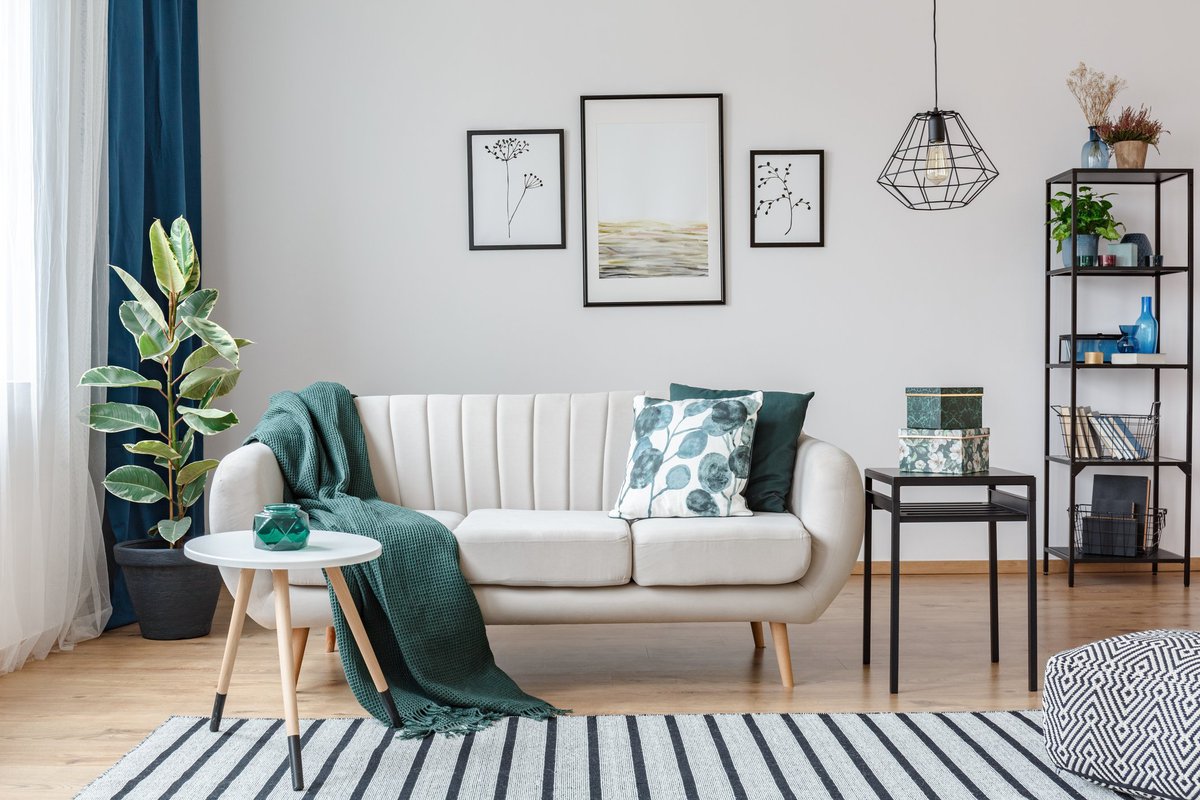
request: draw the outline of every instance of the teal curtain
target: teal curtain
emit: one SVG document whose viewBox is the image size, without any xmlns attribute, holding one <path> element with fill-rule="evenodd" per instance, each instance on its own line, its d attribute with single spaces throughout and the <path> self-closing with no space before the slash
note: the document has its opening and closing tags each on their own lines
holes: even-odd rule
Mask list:
<svg viewBox="0 0 1200 800">
<path fill-rule="evenodd" d="M 148 243 L 148 228 L 156 217 L 167 225 L 180 214 L 188 218 L 199 252 L 203 256 L 201 224 L 199 97 L 196 0 L 109 0 L 108 64 L 109 261 L 136 276 L 156 295 Z M 109 628 L 136 621 L 120 570 L 111 559 L 112 543 L 145 537 L 150 527 L 167 516 L 165 500 L 157 505 L 134 504 L 109 496 L 105 503 L 105 531 L 108 544 L 113 610 Z M 140 362 L 136 346 L 119 321 L 117 310 L 129 291 L 110 274 L 108 364 L 137 368 Z M 135 432 L 107 435 L 106 458 L 108 470 L 133 461 L 122 445 L 136 440 Z M 112 401 L 141 403 L 163 411 L 163 399 L 149 390 L 109 390 Z M 193 535 L 204 533 L 202 503 L 193 508 Z M 194 338 L 180 349 L 184 356 L 194 345 Z M 201 454 L 201 437 L 196 437 L 196 453 Z"/>
</svg>

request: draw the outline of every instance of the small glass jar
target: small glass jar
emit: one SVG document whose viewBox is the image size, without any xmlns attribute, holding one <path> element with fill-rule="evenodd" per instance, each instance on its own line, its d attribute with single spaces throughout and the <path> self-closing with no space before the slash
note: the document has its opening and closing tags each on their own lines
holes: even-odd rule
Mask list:
<svg viewBox="0 0 1200 800">
<path fill-rule="evenodd" d="M 284 551 L 299 550 L 306 547 L 310 529 L 309 524 L 309 516 L 296 504 L 278 503 L 266 505 L 263 511 L 254 516 L 254 544 L 256 548 L 274 551 Z"/>
</svg>

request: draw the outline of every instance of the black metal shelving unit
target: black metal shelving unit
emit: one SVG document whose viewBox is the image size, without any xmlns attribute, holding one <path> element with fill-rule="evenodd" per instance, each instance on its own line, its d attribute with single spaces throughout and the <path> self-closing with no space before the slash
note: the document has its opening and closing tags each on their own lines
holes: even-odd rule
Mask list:
<svg viewBox="0 0 1200 800">
<path fill-rule="evenodd" d="M 1194 237 L 1193 169 L 1070 169 L 1046 179 L 1046 218 L 1050 220 L 1049 202 L 1056 186 L 1069 186 L 1072 197 L 1077 197 L 1079 186 L 1146 185 L 1154 189 L 1154 216 L 1153 247 L 1161 253 L 1163 186 L 1177 180 L 1186 181 L 1187 226 L 1186 265 L 1155 267 L 1054 267 L 1050 237 L 1046 236 L 1044 413 L 1045 497 L 1043 512 L 1043 574 L 1048 573 L 1050 556 L 1068 561 L 1068 585 L 1074 586 L 1075 563 L 1150 563 L 1155 574 L 1160 563 L 1182 563 L 1184 587 L 1190 586 L 1193 410 Z M 1161 401 L 1161 375 L 1164 370 L 1186 370 L 1186 440 L 1184 458 L 1164 457 L 1160 452 L 1161 424 L 1155 433 L 1152 457 L 1138 461 L 1080 458 L 1073 431 L 1067 455 L 1052 455 L 1052 398 L 1051 373 L 1062 368 L 1069 371 L 1071 409 L 1079 406 L 1079 372 L 1094 370 L 1144 370 L 1152 376 L 1155 403 Z M 1069 509 L 1076 505 L 1076 478 L 1087 468 L 1151 467 L 1153 506 L 1159 506 L 1159 481 L 1161 469 L 1178 469 L 1184 480 L 1183 555 L 1160 549 L 1142 556 L 1127 557 L 1084 555 L 1077 548 L 1067 512 L 1067 546 L 1050 546 L 1051 515 L 1050 511 L 1051 481 L 1058 465 L 1067 467 L 1069 486 Z M 1161 326 L 1163 311 L 1161 302 L 1163 277 L 1185 274 L 1187 291 L 1186 356 L 1184 363 L 1123 365 L 1077 363 L 1074 359 L 1078 328 L 1079 284 L 1098 277 L 1113 278 L 1153 279 L 1154 306 Z M 1058 363 L 1058 337 L 1051 329 L 1053 289 L 1070 281 L 1070 363 Z M 1072 217 L 1072 236 L 1077 223 Z"/>
</svg>

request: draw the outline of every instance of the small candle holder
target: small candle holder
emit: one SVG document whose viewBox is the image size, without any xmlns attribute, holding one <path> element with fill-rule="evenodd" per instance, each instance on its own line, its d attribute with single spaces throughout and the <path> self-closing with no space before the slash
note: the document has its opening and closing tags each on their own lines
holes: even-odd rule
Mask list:
<svg viewBox="0 0 1200 800">
<path fill-rule="evenodd" d="M 274 551 L 288 551 L 305 549 L 310 530 L 309 517 L 297 504 L 279 503 L 266 505 L 263 511 L 254 516 L 254 546 L 259 549 Z"/>
<path fill-rule="evenodd" d="M 1077 258 L 1077 266 L 1083 268 L 1096 267 L 1096 256 L 1092 255 L 1079 255 Z"/>
<path fill-rule="evenodd" d="M 1116 256 L 1113 254 L 1098 255 L 1099 265 L 1101 267 L 1116 267 Z"/>
</svg>

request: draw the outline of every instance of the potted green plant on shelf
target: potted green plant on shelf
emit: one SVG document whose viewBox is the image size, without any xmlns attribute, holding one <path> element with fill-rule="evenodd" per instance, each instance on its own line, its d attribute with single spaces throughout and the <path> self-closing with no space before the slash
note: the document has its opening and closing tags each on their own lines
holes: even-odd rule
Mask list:
<svg viewBox="0 0 1200 800">
<path fill-rule="evenodd" d="M 150 406 L 132 403 L 106 402 L 89 405 L 82 418 L 93 430 L 110 433 L 138 430 L 146 435 L 124 448 L 156 466 L 125 464 L 110 471 L 103 482 L 108 493 L 135 504 L 166 503 L 166 516 L 149 530 L 148 538 L 116 543 L 113 557 L 122 568 L 143 636 L 152 639 L 180 639 L 208 635 L 221 584 L 216 568 L 187 560 L 180 545 L 191 528 L 190 510 L 202 497 L 209 472 L 219 464 L 215 459 L 193 459 L 195 436 L 216 434 L 238 423 L 235 413 L 213 407 L 211 402 L 233 390 L 240 375 L 239 350 L 252 342 L 234 338 L 210 318 L 219 294 L 215 289 L 199 289 L 200 264 L 188 222 L 182 216 L 173 222 L 169 235 L 159 220 L 153 221 L 149 234 L 154 276 L 163 301 L 157 300 L 128 271 L 111 266 L 133 297 L 119 306 L 119 320 L 135 341 L 144 368 L 139 371 L 117 366 L 101 366 L 86 371 L 79 384 L 100 389 L 140 388 L 156 392 L 163 397 L 165 419 Z M 203 344 L 180 362 L 178 347 L 195 335 Z"/>
<path fill-rule="evenodd" d="M 1164 130 L 1161 122 L 1150 117 L 1150 109 L 1143 105 L 1137 111 L 1130 106 L 1125 107 L 1115 119 L 1102 122 L 1097 129 L 1102 140 L 1112 148 L 1116 156 L 1118 168 L 1129 169 L 1144 169 L 1149 146 L 1154 146 L 1157 152 L 1161 135 L 1170 131 Z"/>
<path fill-rule="evenodd" d="M 1058 243 L 1057 251 L 1062 253 L 1064 267 L 1072 267 L 1075 263 L 1075 256 L 1090 256 L 1094 259 L 1097 254 L 1099 237 L 1113 242 L 1120 238 L 1119 228 L 1124 228 L 1124 224 L 1115 220 L 1111 213 L 1112 203 L 1107 199 L 1117 193 L 1095 195 L 1090 186 L 1079 186 L 1077 198 L 1065 191 L 1059 191 L 1049 201 L 1051 216 L 1049 221 L 1051 237 Z M 1077 242 L 1074 247 L 1071 240 L 1073 208 L 1075 213 L 1076 237 Z"/>
</svg>

